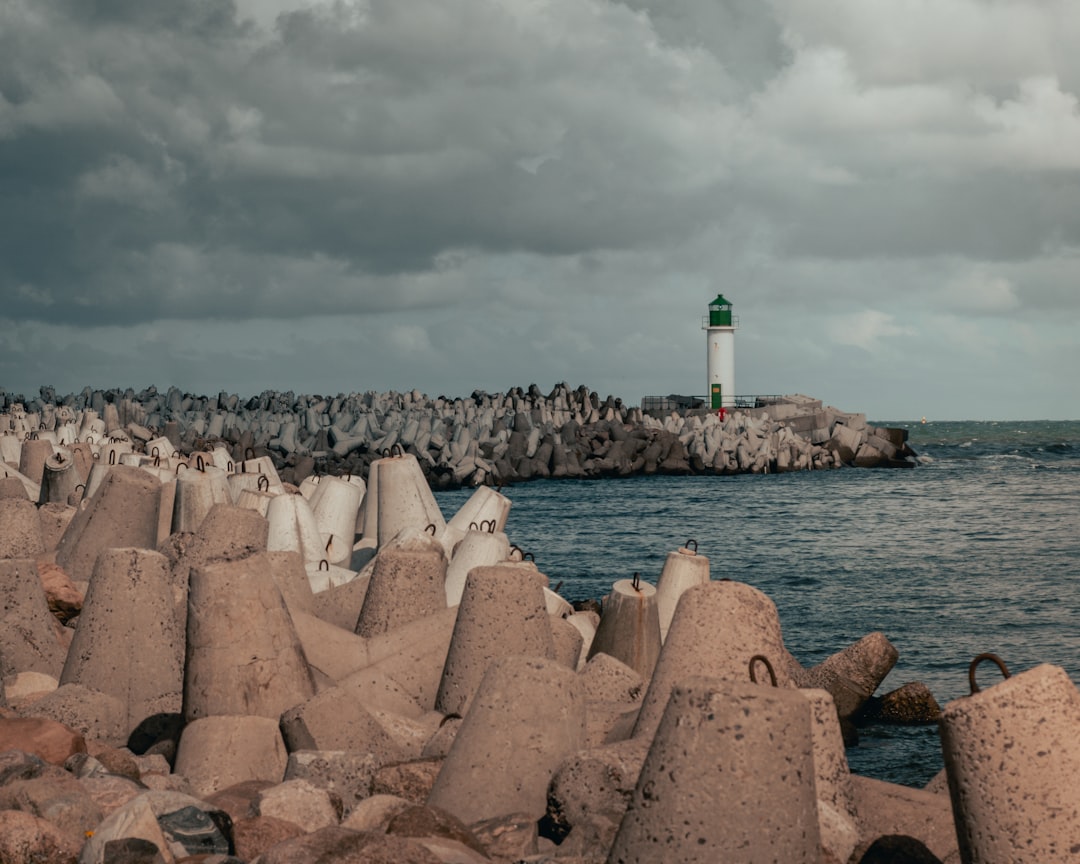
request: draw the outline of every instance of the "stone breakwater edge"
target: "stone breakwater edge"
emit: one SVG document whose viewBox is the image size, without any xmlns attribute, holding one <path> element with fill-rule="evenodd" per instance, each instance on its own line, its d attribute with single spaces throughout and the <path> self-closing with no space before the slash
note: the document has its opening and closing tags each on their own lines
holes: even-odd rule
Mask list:
<svg viewBox="0 0 1080 864">
<path fill-rule="evenodd" d="M 368 478 L 307 475 L 296 485 L 281 478 L 271 459 L 251 453 L 239 462 L 221 445 L 183 454 L 160 434 L 139 446 L 119 428 L 101 437 L 100 416 L 89 418 L 87 439 L 54 444 L 46 428 L 23 434 L 0 482 L 0 584 L 5 618 L 0 633 L 0 859 L 15 861 L 531 861 L 1002 861 L 1037 847 L 1036 860 L 1060 860 L 1076 843 L 1076 811 L 1074 731 L 1080 696 L 1060 668 L 1041 666 L 992 685 L 940 708 L 917 683 L 873 699 L 898 654 L 883 633 L 872 633 L 806 669 L 785 645 L 775 604 L 754 586 L 711 576 L 708 558 L 692 547 L 671 550 L 655 586 L 636 578 L 615 582 L 600 611 L 569 605 L 505 533 L 511 500 L 482 484 L 448 521 L 439 510 L 416 455 L 399 451 L 371 461 Z M 939 721 L 946 768 L 924 790 L 897 786 L 850 773 L 842 739 L 850 721 L 867 710 L 900 722 Z M 31 424 L 26 404 L 4 416 Z"/>
<path fill-rule="evenodd" d="M 138 447 L 160 434 L 185 454 L 223 445 L 238 462 L 251 453 L 269 456 L 288 481 L 299 482 L 310 473 L 367 477 L 371 462 L 397 448 L 416 456 L 432 488 L 487 485 L 500 486 L 538 478 L 585 478 L 664 474 L 737 474 L 829 469 L 846 466 L 911 468 L 918 460 L 907 444 L 907 430 L 869 426 L 863 413 L 845 412 L 803 395 L 782 396 L 758 407 L 727 411 L 724 420 L 714 410 L 670 411 L 655 417 L 610 395 L 602 400 L 597 392 L 560 383 L 545 396 L 535 384 L 494 395 L 476 391 L 467 398 L 429 397 L 417 391 L 324 396 L 268 392 L 246 399 L 222 392 L 215 397 L 195 396 L 177 390 L 91 390 L 60 397 L 48 386 L 33 400 L 7 395 L 8 432 L 23 435 L 71 427 L 85 437 L 94 421 L 99 435 L 124 434 Z"/>
</svg>

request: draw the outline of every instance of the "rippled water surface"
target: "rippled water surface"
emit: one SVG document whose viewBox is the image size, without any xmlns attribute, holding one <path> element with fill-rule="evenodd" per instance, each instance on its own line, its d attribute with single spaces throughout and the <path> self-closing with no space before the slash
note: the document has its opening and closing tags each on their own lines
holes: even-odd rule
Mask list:
<svg viewBox="0 0 1080 864">
<path fill-rule="evenodd" d="M 512 542 L 534 554 L 538 565 L 570 599 L 602 596 L 614 581 L 637 573 L 655 584 L 667 554 L 693 538 L 710 561 L 712 578 L 729 577 L 757 586 L 777 603 L 788 649 L 808 666 L 873 631 L 884 631 L 901 656 L 879 693 L 916 679 L 927 684 L 942 704 L 967 692 L 967 667 L 972 657 L 987 650 L 999 654 L 1015 673 L 1047 661 L 1064 667 L 1076 682 L 1080 677 L 1080 422 L 968 422 L 916 424 L 886 423 L 910 428 L 910 442 L 923 463 L 914 470 L 843 470 L 776 475 L 537 481 L 503 489 L 513 503 L 507 530 Z M 923 785 L 942 765 L 936 729 L 864 728 L 860 744 L 847 752 L 853 771 L 909 785 Z M 470 495 L 469 489 L 437 494 L 448 516 Z M 991 679 L 992 666 L 979 672 Z"/>
</svg>

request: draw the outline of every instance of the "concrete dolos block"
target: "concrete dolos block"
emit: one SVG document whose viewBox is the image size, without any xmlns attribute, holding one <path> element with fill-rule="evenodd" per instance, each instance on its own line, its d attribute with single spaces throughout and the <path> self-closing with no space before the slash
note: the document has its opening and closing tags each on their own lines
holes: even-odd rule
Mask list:
<svg viewBox="0 0 1080 864">
<path fill-rule="evenodd" d="M 47 598 L 34 559 L 0 559 L 0 677 L 6 677 L 21 672 L 39 672 L 58 678 L 63 668 L 65 655 L 55 632 L 57 622 L 50 611 Z"/>
<path fill-rule="evenodd" d="M 660 625 L 657 606 L 656 587 L 635 578 L 616 581 L 605 601 L 602 616 L 588 653 L 588 658 L 605 653 L 623 662 L 647 680 L 651 677 L 661 649 Z"/>
<path fill-rule="evenodd" d="M 76 683 L 119 698 L 126 708 L 126 731 L 130 732 L 147 717 L 161 713 L 180 713 L 182 700 L 184 648 L 184 630 L 174 613 L 174 598 L 168 562 L 164 555 L 153 551 L 128 548 L 105 549 L 99 556 L 83 605 L 78 624 L 60 679 L 60 684 Z"/>
<path fill-rule="evenodd" d="M 314 684 L 302 647 L 281 594 L 275 584 L 264 552 L 238 560 L 212 563 L 192 569 L 188 596 L 187 647 L 183 706 L 186 721 L 213 715 L 256 715 L 277 718 L 287 709 L 314 696 Z"/>
<path fill-rule="evenodd" d="M 429 806 L 442 808 L 468 823 L 513 814 L 523 814 L 538 820 L 546 811 L 548 786 L 554 773 L 565 758 L 585 746 L 585 701 L 575 674 L 552 660 L 511 656 L 493 663 L 487 672 L 436 779 L 428 799 Z"/>
<path fill-rule="evenodd" d="M 253 716 L 214 716 L 202 718 L 190 723 L 183 729 L 177 752 L 174 772 L 185 777 L 200 796 L 206 796 L 235 784 L 251 780 L 263 780 L 278 784 L 283 778 L 289 760 L 276 718 Z"/>
<path fill-rule="evenodd" d="M 494 660 L 511 654 L 555 659 L 555 651 L 553 637 L 540 581 L 514 566 L 477 567 L 469 574 L 458 612 L 435 704 L 436 710 L 464 715 L 490 663 Z"/>
<path fill-rule="evenodd" d="M 1080 782 L 1080 693 L 1062 668 L 1045 663 L 945 706 L 940 723 L 942 744 L 961 855 L 964 864 L 997 864 L 1015 861 L 1046 862 L 1080 859 Z"/>
<path fill-rule="evenodd" d="M 89 581 L 99 553 L 104 549 L 112 547 L 156 548 L 161 491 L 161 482 L 142 469 L 130 466 L 118 465 L 110 468 L 84 509 L 80 509 L 70 523 L 58 545 L 56 560 L 73 581 Z"/>
<path fill-rule="evenodd" d="M 407 529 L 379 550 L 356 627 L 356 634 L 366 637 L 374 636 L 435 613 L 446 607 L 445 583 L 447 563 L 442 544 L 428 533 L 413 529 Z"/>
<path fill-rule="evenodd" d="M 774 669 L 780 686 L 791 686 L 779 618 L 775 605 L 766 595 L 749 585 L 731 581 L 715 581 L 688 589 L 680 598 L 667 639 L 662 649 L 634 731 L 634 736 L 651 736 L 659 723 L 673 686 L 690 675 L 705 675 L 735 682 L 749 682 L 749 662 L 756 654 L 766 657 Z"/>
<path fill-rule="evenodd" d="M 813 765 L 810 703 L 798 691 L 696 677 L 674 687 L 640 774 L 631 803 L 619 827 L 608 862 L 668 862 L 680 864 L 765 861 L 789 864 L 819 864 L 821 857 Z"/>
<path fill-rule="evenodd" d="M 683 547 L 668 554 L 656 588 L 661 640 L 665 640 L 680 597 L 688 589 L 710 581 L 710 563 L 706 556 L 697 554 L 696 542 L 693 549 Z"/>
</svg>

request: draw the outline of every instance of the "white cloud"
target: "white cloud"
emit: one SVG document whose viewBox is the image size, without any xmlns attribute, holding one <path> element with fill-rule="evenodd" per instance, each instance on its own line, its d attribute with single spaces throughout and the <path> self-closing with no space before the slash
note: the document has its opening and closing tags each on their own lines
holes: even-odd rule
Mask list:
<svg viewBox="0 0 1080 864">
<path fill-rule="evenodd" d="M 833 343 L 860 348 L 872 354 L 884 347 L 887 342 L 895 337 L 911 335 L 914 331 L 909 327 L 898 325 L 893 315 L 876 309 L 868 309 L 842 316 L 831 322 L 828 327 L 828 334 Z"/>
<path fill-rule="evenodd" d="M 1019 307 L 1020 301 L 1010 280 L 1002 276 L 985 272 L 981 267 L 959 275 L 947 283 L 944 292 L 945 307 L 959 314 L 974 315 L 998 315 L 1011 312 Z"/>
</svg>

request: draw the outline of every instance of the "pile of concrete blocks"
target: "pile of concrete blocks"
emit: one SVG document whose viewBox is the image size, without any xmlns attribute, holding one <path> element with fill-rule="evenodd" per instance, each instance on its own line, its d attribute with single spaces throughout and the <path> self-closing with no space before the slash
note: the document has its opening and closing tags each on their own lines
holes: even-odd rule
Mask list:
<svg viewBox="0 0 1080 864">
<path fill-rule="evenodd" d="M 1040 667 L 948 704 L 940 713 L 947 773 L 920 790 L 851 775 L 844 750 L 844 725 L 865 709 L 898 655 L 883 633 L 871 634 L 812 668 L 803 668 L 785 645 L 775 604 L 750 584 L 710 578 L 707 557 L 688 547 L 671 552 L 655 585 L 638 578 L 615 583 L 601 613 L 574 609 L 508 540 L 509 498 L 482 486 L 451 519 L 442 517 L 415 455 L 398 452 L 375 460 L 366 485 L 316 475 L 291 485 L 257 456 L 235 462 L 224 447 L 185 458 L 155 437 L 153 458 L 127 448 L 131 440 L 91 418 L 74 440 L 18 437 L 0 487 L 0 859 L 7 862 L 195 861 L 220 864 L 354 860 L 438 862 L 806 861 L 1010 861 L 1038 842 L 1040 860 L 1067 860 L 1078 830 L 1076 719 L 1080 697 L 1061 669 Z M 80 482 L 66 501 L 39 501 L 50 457 L 36 439 L 64 452 Z M 83 443 L 96 455 L 84 477 L 77 453 Z"/>
<path fill-rule="evenodd" d="M 654 417 L 609 395 L 605 400 L 587 388 L 559 384 L 546 396 L 534 385 L 500 394 L 477 392 L 466 398 L 429 397 L 417 391 L 324 396 L 268 393 L 244 401 L 234 394 L 195 398 L 172 388 L 163 395 L 152 388 L 142 391 L 89 391 L 61 397 L 44 387 L 40 397 L 26 402 L 6 397 L 0 425 L 18 437 L 74 434 L 95 427 L 100 436 L 124 435 L 139 452 L 160 436 L 184 454 L 221 446 L 238 462 L 251 453 L 270 458 L 286 480 L 296 483 L 313 473 L 367 478 L 372 462 L 398 449 L 416 456 L 430 485 L 437 487 L 500 485 L 547 477 L 591 478 L 656 474 L 712 474 L 767 473 L 844 467 L 913 467 L 918 461 L 908 446 L 906 430 L 870 426 L 864 415 L 843 412 L 801 395 L 779 398 L 762 407 L 725 413 L 697 409 Z"/>
</svg>

